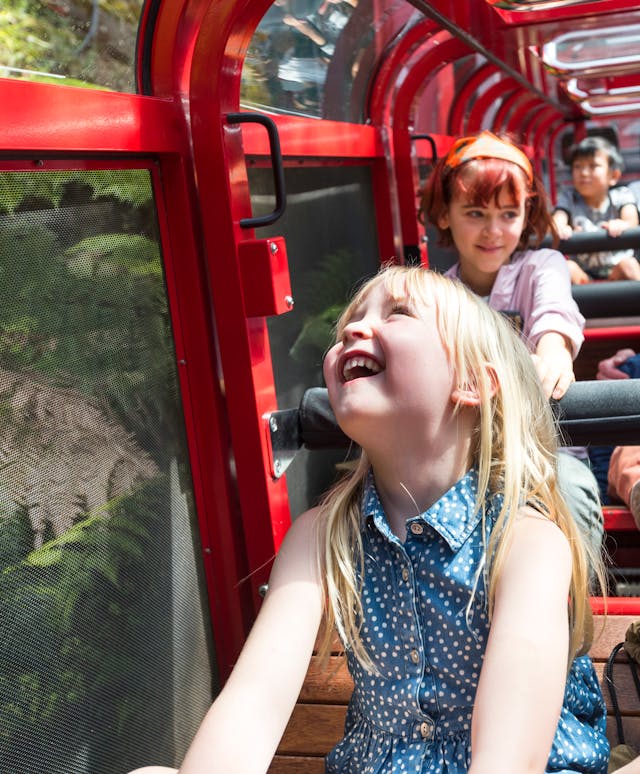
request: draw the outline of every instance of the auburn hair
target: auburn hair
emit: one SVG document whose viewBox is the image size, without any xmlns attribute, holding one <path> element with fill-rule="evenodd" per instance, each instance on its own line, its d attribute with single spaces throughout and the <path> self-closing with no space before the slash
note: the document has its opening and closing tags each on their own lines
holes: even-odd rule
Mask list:
<svg viewBox="0 0 640 774">
<path fill-rule="evenodd" d="M 542 183 L 535 174 L 530 186 L 524 171 L 513 162 L 495 158 L 475 158 L 454 167 L 448 166 L 446 158 L 441 158 L 434 167 L 422 190 L 420 208 L 418 216 L 422 223 L 430 223 L 438 229 L 441 244 L 448 247 L 454 244 L 450 229 L 440 227 L 439 222 L 455 198 L 462 198 L 473 205 L 486 206 L 493 203 L 497 205 L 505 197 L 519 206 L 524 198 L 526 216 L 524 226 L 517 248 L 520 250 L 539 245 L 547 233 L 551 232 L 554 244 L 558 241 L 557 231 L 552 217 L 547 195 Z"/>
</svg>

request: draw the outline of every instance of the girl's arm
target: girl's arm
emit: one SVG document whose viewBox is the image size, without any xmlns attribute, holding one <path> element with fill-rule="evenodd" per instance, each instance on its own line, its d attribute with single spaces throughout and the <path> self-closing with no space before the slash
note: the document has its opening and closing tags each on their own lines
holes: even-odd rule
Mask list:
<svg viewBox="0 0 640 774">
<path fill-rule="evenodd" d="M 558 332 L 551 331 L 542 335 L 538 341 L 534 356 L 534 360 L 538 374 L 541 380 L 545 396 L 557 399 L 561 398 L 575 379 L 571 350 L 566 338 Z"/>
<path fill-rule="evenodd" d="M 315 508 L 296 519 L 286 536 L 273 566 L 268 591 L 258 616 L 233 671 L 223 689 L 205 717 L 185 757 L 179 774 L 264 774 L 269 766 L 296 702 L 308 667 L 323 610 L 323 593 L 317 557 L 319 511 Z"/>
<path fill-rule="evenodd" d="M 527 281 L 528 298 L 524 302 L 530 311 L 525 313 L 526 320 L 523 335 L 534 347 L 536 366 L 547 397 L 561 398 L 574 379 L 573 362 L 583 341 L 584 318 L 581 314 L 573 297 L 567 262 L 562 254 L 554 250 L 540 250 L 532 254 L 536 260 L 530 263 L 530 273 L 522 278 L 522 282 Z"/>
<path fill-rule="evenodd" d="M 513 537 L 497 587 L 494 612 L 477 692 L 472 721 L 472 762 L 468 774 L 544 774 L 562 707 L 566 678 L 569 637 L 567 604 L 571 572 L 571 558 L 568 542 L 557 526 L 529 508 L 524 508 L 515 526 Z"/>
</svg>

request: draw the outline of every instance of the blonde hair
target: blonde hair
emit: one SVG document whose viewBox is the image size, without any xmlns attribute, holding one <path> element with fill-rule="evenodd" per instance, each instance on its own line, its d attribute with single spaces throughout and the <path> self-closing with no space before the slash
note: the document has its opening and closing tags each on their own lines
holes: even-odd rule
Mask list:
<svg viewBox="0 0 640 774">
<path fill-rule="evenodd" d="M 570 641 L 568 660 L 588 650 L 592 638 L 592 617 L 588 598 L 590 572 L 592 567 L 603 588 L 602 562 L 582 539 L 557 485 L 557 430 L 550 406 L 544 395 L 530 355 L 509 322 L 459 282 L 419 267 L 386 267 L 360 289 L 337 322 L 337 339 L 361 302 L 373 288 L 383 285 L 394 299 L 411 298 L 416 307 L 436 303 L 436 326 L 460 385 L 474 385 L 480 396 L 477 424 L 471 440 L 471 461 L 478 471 L 477 507 L 482 513 L 483 535 L 487 535 L 485 519 L 486 500 L 499 493 L 503 500 L 486 546 L 484 573 L 487 592 L 489 621 L 493 611 L 496 589 L 510 543 L 516 514 L 527 503 L 556 524 L 567 537 L 573 561 L 568 606 Z M 327 599 L 326 626 L 320 654 L 327 656 L 334 626 L 344 643 L 366 668 L 375 670 L 360 637 L 359 627 L 364 615 L 360 599 L 363 562 L 360 509 L 363 483 L 370 465 L 363 450 L 354 470 L 339 482 L 323 501 L 324 526 L 319 555 L 324 572 Z"/>
</svg>

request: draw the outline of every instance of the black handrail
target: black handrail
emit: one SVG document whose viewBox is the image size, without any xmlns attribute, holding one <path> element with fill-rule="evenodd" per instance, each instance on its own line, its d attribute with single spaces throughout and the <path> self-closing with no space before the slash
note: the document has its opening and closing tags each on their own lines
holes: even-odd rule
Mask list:
<svg viewBox="0 0 640 774">
<path fill-rule="evenodd" d="M 573 383 L 560 401 L 552 401 L 552 408 L 557 418 L 563 441 L 566 445 L 603 444 L 621 445 L 630 444 L 640 444 L 640 379 L 604 381 L 585 381 Z M 345 448 L 353 443 L 339 428 L 329 402 L 326 388 L 312 388 L 305 391 L 298 409 L 294 409 L 298 414 L 299 443 L 309 449 Z"/>
<path fill-rule="evenodd" d="M 429 143 L 431 150 L 431 160 L 434 164 L 438 159 L 436 143 L 433 137 L 429 134 L 414 134 L 409 136 L 412 141 L 419 140 L 425 140 Z"/>
<path fill-rule="evenodd" d="M 640 315 L 640 282 L 626 280 L 618 281 L 596 282 L 572 286 L 572 294 L 585 318 L 597 318 L 635 316 Z M 625 249 L 636 249 L 640 252 L 640 227 L 627 229 L 619 237 L 612 237 L 603 229 L 593 232 L 576 232 L 569 239 L 560 241 L 556 249 L 568 256 L 580 253 L 615 251 Z M 552 239 L 546 236 L 541 245 L 543 247 L 552 247 Z"/>
<path fill-rule="evenodd" d="M 612 251 L 626 249 L 640 249 L 640 227 L 634 227 L 626 230 L 617 237 L 611 237 L 605 229 L 591 232 L 574 232 L 569 239 L 560 240 L 557 249 L 561 252 L 568 255 L 591 252 Z M 548 235 L 541 244 L 542 247 L 552 247 L 552 238 Z"/>
<path fill-rule="evenodd" d="M 640 316 L 640 281 L 622 280 L 619 281 L 596 282 L 572 286 L 572 294 L 582 314 L 587 318 L 627 317 Z"/>
<path fill-rule="evenodd" d="M 227 113 L 227 122 L 231 124 L 246 123 L 256 123 L 265 127 L 269 136 L 270 154 L 273 173 L 276 203 L 273 211 L 265 215 L 246 218 L 241 219 L 239 223 L 242 228 L 255 228 L 272 224 L 282 216 L 286 208 L 286 196 L 282 155 L 277 127 L 275 123 L 270 117 L 263 114 L 247 112 L 243 113 Z"/>
</svg>

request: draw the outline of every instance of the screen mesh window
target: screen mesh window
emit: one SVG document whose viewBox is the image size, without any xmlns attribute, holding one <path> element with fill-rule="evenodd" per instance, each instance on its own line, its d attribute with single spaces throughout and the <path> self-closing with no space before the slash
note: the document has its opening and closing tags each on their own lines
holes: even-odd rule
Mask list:
<svg viewBox="0 0 640 774">
<path fill-rule="evenodd" d="M 202 578 L 195 544 L 197 531 L 150 169 L 0 172 L 0 581 L 0 772 L 10 774 L 115 774 L 153 761 L 167 765 L 179 762 L 211 700 L 214 683 Z"/>
</svg>

